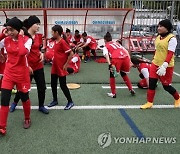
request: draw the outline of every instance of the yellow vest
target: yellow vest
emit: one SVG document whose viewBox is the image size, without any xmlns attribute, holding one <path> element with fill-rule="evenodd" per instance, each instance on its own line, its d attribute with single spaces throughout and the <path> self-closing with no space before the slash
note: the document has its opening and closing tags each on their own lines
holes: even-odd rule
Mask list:
<svg viewBox="0 0 180 154">
<path fill-rule="evenodd" d="M 169 34 L 169 35 L 165 37 L 165 38 L 161 40 L 160 37 L 160 35 L 156 38 L 155 43 L 155 47 L 156 49 L 154 57 L 152 62 L 156 65 L 159 66 L 161 66 L 166 59 L 168 51 L 168 48 L 169 40 L 173 37 L 175 36 L 173 34 Z M 170 61 L 168 67 L 173 67 L 174 65 L 174 54 Z"/>
</svg>

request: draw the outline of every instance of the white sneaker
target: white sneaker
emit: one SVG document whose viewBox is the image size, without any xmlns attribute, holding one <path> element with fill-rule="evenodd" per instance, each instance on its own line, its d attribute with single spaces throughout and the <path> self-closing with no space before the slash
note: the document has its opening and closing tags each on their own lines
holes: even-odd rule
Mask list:
<svg viewBox="0 0 180 154">
<path fill-rule="evenodd" d="M 116 98 L 116 94 L 108 93 L 107 94 L 109 97 Z"/>
</svg>

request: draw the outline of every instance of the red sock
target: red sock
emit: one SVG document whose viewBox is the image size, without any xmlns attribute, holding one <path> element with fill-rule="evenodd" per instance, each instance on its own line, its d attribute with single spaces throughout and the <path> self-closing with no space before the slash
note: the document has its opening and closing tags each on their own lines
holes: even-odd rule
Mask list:
<svg viewBox="0 0 180 154">
<path fill-rule="evenodd" d="M 130 80 L 128 76 L 126 75 L 122 77 L 129 90 L 132 90 L 132 85 Z"/>
<path fill-rule="evenodd" d="M 7 124 L 7 120 L 9 111 L 9 106 L 1 106 L 0 109 L 0 126 L 6 128 Z"/>
<path fill-rule="evenodd" d="M 177 100 L 180 98 L 179 95 L 180 94 L 176 91 L 173 95 L 174 99 Z"/>
<path fill-rule="evenodd" d="M 31 105 L 29 98 L 26 102 L 23 102 L 24 115 L 25 119 L 30 119 L 30 115 Z"/>
<path fill-rule="evenodd" d="M 147 94 L 147 101 L 153 103 L 154 98 L 155 94 L 155 90 L 152 90 L 148 89 Z"/>
<path fill-rule="evenodd" d="M 110 78 L 110 85 L 112 94 L 116 94 L 116 88 L 115 85 L 116 87 L 115 82 L 115 78 Z"/>
</svg>

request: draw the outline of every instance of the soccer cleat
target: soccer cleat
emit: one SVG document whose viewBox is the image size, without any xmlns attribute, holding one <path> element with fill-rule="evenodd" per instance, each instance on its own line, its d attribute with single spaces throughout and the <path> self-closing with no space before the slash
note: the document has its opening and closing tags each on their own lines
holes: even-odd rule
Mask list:
<svg viewBox="0 0 180 154">
<path fill-rule="evenodd" d="M 68 110 L 72 108 L 74 105 L 74 103 L 72 102 L 68 102 L 65 108 L 64 109 L 64 110 Z"/>
<path fill-rule="evenodd" d="M 135 95 L 135 91 L 132 89 L 131 91 L 130 89 L 130 93 L 133 97 Z"/>
<path fill-rule="evenodd" d="M 2 135 L 6 135 L 6 128 L 4 128 L 0 126 L 0 134 Z"/>
<path fill-rule="evenodd" d="M 25 119 L 24 122 L 23 127 L 24 129 L 28 129 L 31 125 L 31 120 L 29 119 Z"/>
<path fill-rule="evenodd" d="M 177 100 L 175 100 L 174 107 L 176 108 L 180 107 L 180 98 Z"/>
<path fill-rule="evenodd" d="M 84 60 L 85 56 L 86 55 L 82 55 L 82 60 Z"/>
<path fill-rule="evenodd" d="M 49 114 L 48 108 L 47 110 L 44 106 L 41 107 L 39 107 L 39 111 L 45 114 Z"/>
<path fill-rule="evenodd" d="M 148 109 L 152 107 L 153 105 L 153 103 L 149 102 L 146 103 L 139 108 L 142 109 Z"/>
<path fill-rule="evenodd" d="M 57 105 L 59 103 L 56 101 L 52 101 L 48 106 L 48 107 L 52 107 Z"/>
<path fill-rule="evenodd" d="M 12 104 L 11 102 L 10 111 L 10 112 L 14 112 L 17 105 L 17 103 L 13 102 Z"/>
<path fill-rule="evenodd" d="M 108 93 L 107 94 L 109 97 L 116 98 L 116 94 Z"/>
</svg>

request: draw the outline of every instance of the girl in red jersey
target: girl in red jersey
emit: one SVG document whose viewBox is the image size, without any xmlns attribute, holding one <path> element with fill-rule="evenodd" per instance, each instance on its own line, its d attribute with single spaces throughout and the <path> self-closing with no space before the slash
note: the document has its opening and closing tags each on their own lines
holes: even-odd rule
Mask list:
<svg viewBox="0 0 180 154">
<path fill-rule="evenodd" d="M 27 29 L 29 34 L 30 34 L 33 39 L 33 44 L 27 58 L 28 59 L 28 63 L 30 67 L 31 71 L 31 77 L 30 75 L 31 81 L 34 77 L 35 82 L 36 82 L 38 94 L 39 106 L 39 111 L 45 114 L 47 114 L 49 113 L 48 109 L 47 109 L 44 107 L 45 95 L 46 86 L 44 73 L 43 58 L 43 53 L 40 52 L 43 43 L 42 42 L 42 34 L 37 34 L 38 30 L 39 32 L 40 25 L 40 21 L 38 17 L 34 15 L 32 16 L 31 16 L 27 19 L 24 20 L 24 25 Z M 11 105 L 10 111 L 12 112 L 14 111 L 17 104 L 18 97 L 18 93 L 15 98 L 16 102 L 13 102 Z"/>
<path fill-rule="evenodd" d="M 96 40 L 92 37 L 87 35 L 87 34 L 85 31 L 82 35 L 82 37 L 80 41 L 81 43 L 75 47 L 77 48 L 75 49 L 79 49 L 78 50 L 82 48 L 83 50 L 83 55 L 85 56 L 84 61 L 86 63 L 90 57 L 90 50 L 91 52 L 94 56 L 96 59 L 96 52 L 97 44 Z"/>
<path fill-rule="evenodd" d="M 70 29 L 66 28 L 66 34 L 65 32 L 66 36 L 66 39 L 68 42 L 71 48 L 75 47 L 75 44 L 73 42 L 73 37 L 71 33 Z"/>
<path fill-rule="evenodd" d="M 5 67 L 5 65 L 7 57 L 7 53 L 4 52 L 4 47 L 2 46 L 0 46 L 0 50 L 1 48 L 0 53 L 0 90 L 1 92 L 1 87 L 3 75 Z M 5 36 L 6 34 L 6 36 L 9 34 L 6 33 L 7 31 L 6 27 L 5 29 L 4 27 L 1 34 Z M 18 93 L 17 92 L 17 90 L 13 88 L 12 90 L 12 94 Z M 6 20 L 6 24 L 9 20 L 9 19 L 8 17 Z M 4 26 L 5 28 L 5 23 Z"/>
<path fill-rule="evenodd" d="M 45 62 L 49 63 L 53 63 L 52 62 L 54 55 L 54 47 L 53 49 L 55 42 L 56 41 L 52 38 L 48 40 L 47 43 L 45 55 Z"/>
<path fill-rule="evenodd" d="M 73 52 L 77 52 L 72 56 L 72 58 L 69 62 L 68 64 L 67 71 L 69 74 L 76 73 L 78 73 L 80 69 L 81 61 L 80 57 L 77 50 Z"/>
<path fill-rule="evenodd" d="M 5 66 L 6 56 L 7 56 L 4 52 L 4 48 L 0 46 L 1 51 L 0 52 L 0 90 L 1 92 L 1 87 L 3 75 Z"/>
<path fill-rule="evenodd" d="M 66 84 L 67 66 L 73 55 L 73 52 L 68 44 L 63 38 L 65 38 L 64 34 L 62 39 L 63 28 L 60 25 L 56 25 L 52 27 L 52 35 L 55 40 L 54 51 L 54 57 L 52 65 L 51 74 L 51 85 L 53 97 L 53 101 L 47 106 L 50 107 L 54 106 L 58 104 L 57 95 L 57 87 L 58 77 L 59 79 L 61 89 L 63 92 L 68 101 L 68 102 L 65 108 L 63 109 L 68 110 L 74 106 L 69 90 Z"/>
<path fill-rule="evenodd" d="M 7 57 L 6 53 L 4 53 L 4 48 L 2 44 L 0 44 L 0 50 L 1 48 L 0 53 L 0 90 L 1 92 L 1 87 L 3 75 L 5 66 L 6 57 Z M 0 35 L 0 40 L 1 40 L 6 37 L 7 34 L 6 33 L 7 29 L 5 28 L 1 31 L 3 32 L 0 34 L 1 36 Z M 6 24 L 8 20 L 9 22 L 9 19 L 7 19 Z M 5 24 L 3 25 L 5 26 Z"/>
<path fill-rule="evenodd" d="M 20 97 L 23 103 L 24 115 L 25 118 L 23 127 L 26 129 L 30 127 L 31 123 L 30 118 L 30 105 L 29 94 L 30 84 L 29 69 L 26 56 L 30 51 L 30 50 L 32 43 L 32 39 L 26 36 L 22 35 L 23 34 L 21 29 L 23 25 L 21 21 L 17 18 L 15 17 L 11 19 L 6 23 L 7 33 L 8 31 L 8 37 L 5 38 L 4 41 L 1 41 L 1 44 L 4 44 L 5 49 L 7 53 L 8 58 L 7 59 L 2 83 L 1 96 L 0 118 L 0 134 L 5 135 L 6 133 L 7 120 L 9 111 L 9 103 L 11 95 L 11 91 L 15 84 L 19 91 Z"/>
<path fill-rule="evenodd" d="M 79 34 L 79 30 L 75 30 L 75 33 L 73 37 L 72 38 L 73 43 L 76 45 L 78 45 L 79 44 L 81 39 L 81 35 Z"/>
<path fill-rule="evenodd" d="M 0 44 L 0 50 L 1 48 L 0 53 L 0 90 L 1 92 L 1 87 L 3 75 L 4 71 L 6 58 L 7 56 L 4 52 L 4 48 L 2 44 Z M 3 29 L 1 34 L 3 35 L 3 34 L 6 29 Z"/>
<path fill-rule="evenodd" d="M 139 76 L 141 79 L 137 85 L 139 88 L 146 89 L 149 87 L 149 72 L 151 64 L 151 62 L 146 60 L 143 60 L 143 58 L 138 56 L 139 55 L 135 55 L 131 57 L 131 62 L 133 63 L 133 67 L 137 68 L 140 74 L 139 75 Z"/>
<path fill-rule="evenodd" d="M 110 33 L 108 31 L 104 37 L 105 45 L 105 47 L 103 47 L 103 54 L 106 58 L 107 61 L 109 65 L 110 75 L 110 81 L 111 93 L 107 93 L 108 96 L 114 98 L 116 98 L 116 91 L 115 78 L 113 72 L 113 67 L 115 67 L 118 73 L 119 71 L 120 73 L 120 74 L 127 86 L 131 94 L 131 95 L 135 95 L 135 91 L 132 89 L 132 85 L 130 80 L 127 75 L 127 71 L 128 73 L 130 70 L 130 59 L 127 50 L 118 43 L 112 41 L 112 37 Z M 110 59 L 111 57 L 111 61 Z"/>
</svg>

